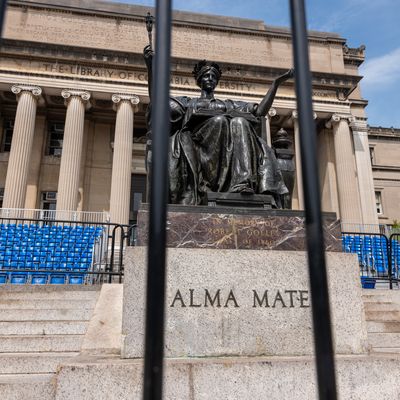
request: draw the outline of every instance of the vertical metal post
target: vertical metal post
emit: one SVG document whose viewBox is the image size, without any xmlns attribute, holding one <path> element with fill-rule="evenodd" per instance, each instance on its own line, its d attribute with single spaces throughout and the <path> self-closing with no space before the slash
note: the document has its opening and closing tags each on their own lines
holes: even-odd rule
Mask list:
<svg viewBox="0 0 400 400">
<path fill-rule="evenodd" d="M 148 254 L 147 296 L 146 313 L 145 357 L 143 400 L 162 400 L 162 394 L 164 331 L 165 274 L 166 238 L 166 221 L 168 186 L 168 150 L 170 123 L 169 96 L 171 33 L 171 0 L 157 0 L 156 7 L 156 20 L 157 24 L 155 50 L 155 62 L 153 70 L 152 107 L 152 168 L 150 172 L 150 208 Z"/>
<path fill-rule="evenodd" d="M 314 335 L 317 368 L 319 398 L 325 400 L 336 400 L 336 390 L 335 369 L 333 351 L 329 299 L 324 250 L 318 171 L 316 138 L 316 131 L 313 117 L 311 83 L 311 75 L 310 71 L 307 32 L 304 0 L 290 0 L 291 18 L 296 89 L 299 125 L 301 137 L 301 155 L 303 178 L 303 187 L 305 204 L 307 243 Z"/>
<path fill-rule="evenodd" d="M 4 18 L 6 9 L 6 5 L 7 1 L 5 0 L 0 0 L 0 39 L 2 38 L 3 26 Z"/>
<path fill-rule="evenodd" d="M 391 235 L 388 239 L 386 236 L 384 236 L 386 240 L 386 252 L 388 260 L 388 269 L 389 283 L 389 287 L 391 291 L 393 288 L 393 277 L 392 258 L 392 244 Z"/>
</svg>

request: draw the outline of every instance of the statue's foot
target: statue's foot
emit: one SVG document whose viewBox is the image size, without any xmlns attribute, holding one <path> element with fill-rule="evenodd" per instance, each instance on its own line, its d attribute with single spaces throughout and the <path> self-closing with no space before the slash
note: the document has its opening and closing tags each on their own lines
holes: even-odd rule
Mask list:
<svg viewBox="0 0 400 400">
<path fill-rule="evenodd" d="M 255 192 L 252 188 L 248 187 L 244 188 L 242 188 L 244 189 L 240 191 L 240 193 L 245 194 L 250 194 L 248 195 L 255 194 Z"/>
<path fill-rule="evenodd" d="M 239 185 L 235 185 L 230 191 L 232 193 L 236 193 L 249 194 L 253 194 L 256 192 L 247 184 L 237 184 Z"/>
</svg>

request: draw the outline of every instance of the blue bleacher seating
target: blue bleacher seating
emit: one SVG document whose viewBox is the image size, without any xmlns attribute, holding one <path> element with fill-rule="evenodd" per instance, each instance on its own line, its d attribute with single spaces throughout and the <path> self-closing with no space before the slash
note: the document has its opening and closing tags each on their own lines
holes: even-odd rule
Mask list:
<svg viewBox="0 0 400 400">
<path fill-rule="evenodd" d="M 369 278 L 376 278 L 378 277 L 387 278 L 389 273 L 388 241 L 385 237 L 377 235 L 368 235 L 342 234 L 342 247 L 344 252 L 350 252 L 357 253 L 361 269 L 361 274 L 363 287 L 372 286 L 371 282 L 364 279 Z M 399 277 L 400 255 L 400 243 L 396 240 L 392 240 L 391 244 L 391 251 L 392 273 L 394 277 Z"/>
<path fill-rule="evenodd" d="M 81 226 L 55 226 L 32 224 L 19 225 L 3 223 L 0 227 L 0 283 L 25 284 L 23 283 L 42 284 L 48 283 L 55 284 L 60 284 L 64 283 L 79 284 L 85 283 L 85 273 L 90 268 L 93 256 L 94 244 L 101 236 L 103 232 L 103 227 Z M 70 271 L 80 272 L 69 276 Z M 38 272 L 44 269 L 48 272 Z"/>
</svg>

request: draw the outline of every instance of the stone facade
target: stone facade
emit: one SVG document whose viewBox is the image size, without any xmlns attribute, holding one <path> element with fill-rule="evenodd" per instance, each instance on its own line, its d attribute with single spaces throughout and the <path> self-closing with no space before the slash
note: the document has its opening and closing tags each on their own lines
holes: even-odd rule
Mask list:
<svg viewBox="0 0 400 400">
<path fill-rule="evenodd" d="M 145 174 L 145 111 L 148 101 L 146 70 L 141 53 L 148 40 L 144 22 L 148 7 L 82 0 L 10 0 L 8 4 L 3 41 L 0 48 L 0 105 L 1 109 L 0 188 L 4 188 L 4 206 L 11 208 L 44 208 L 46 192 L 57 192 L 57 210 L 110 211 L 113 221 L 127 223 L 133 216 L 134 190 L 126 190 Z M 345 39 L 334 33 L 310 32 L 310 53 L 313 78 L 313 96 L 319 148 L 319 165 L 323 211 L 336 213 L 344 222 L 360 224 L 378 224 L 372 189 L 373 185 L 366 131 L 365 101 L 360 95 L 358 66 L 364 61 L 364 49 L 348 49 Z M 195 60 L 206 58 L 219 62 L 224 72 L 217 91 L 219 97 L 259 102 L 275 77 L 292 66 L 291 36 L 288 29 L 266 26 L 262 21 L 180 12 L 175 12 L 174 19 L 171 89 L 173 95 L 197 96 L 198 91 L 191 73 Z M 297 126 L 296 102 L 293 81 L 289 81 L 279 89 L 267 122 L 272 137 L 283 126 L 298 145 L 301 135 Z M 293 209 L 302 209 L 305 203 L 300 188 L 301 172 L 298 168 L 293 201 Z M 29 138 L 23 144 L 14 139 L 21 129 Z M 18 186 L 5 183 L 14 181 L 16 167 L 20 176 Z M 133 143 L 131 160 L 126 154 L 132 150 L 125 143 Z M 299 146 L 294 147 L 298 166 Z M 37 87 L 36 93 L 26 87 Z"/>
<path fill-rule="evenodd" d="M 398 206 L 400 202 L 400 162 L 399 158 L 400 150 L 400 129 L 375 127 L 370 127 L 368 133 L 368 138 L 374 182 L 374 189 L 376 193 L 376 200 L 379 211 L 378 217 L 381 224 L 393 224 L 395 220 L 400 221 L 400 211 Z"/>
</svg>

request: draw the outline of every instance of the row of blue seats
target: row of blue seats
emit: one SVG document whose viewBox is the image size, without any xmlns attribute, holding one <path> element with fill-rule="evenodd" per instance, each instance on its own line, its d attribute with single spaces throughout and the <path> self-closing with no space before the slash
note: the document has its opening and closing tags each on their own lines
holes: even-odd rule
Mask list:
<svg viewBox="0 0 400 400">
<path fill-rule="evenodd" d="M 343 252 L 348 252 L 357 253 L 361 269 L 361 271 L 372 271 L 376 274 L 388 274 L 388 255 L 387 242 L 386 238 L 381 236 L 359 235 L 342 235 Z M 399 244 L 396 240 L 392 240 L 391 247 L 392 247 L 391 260 L 394 273 L 397 274 L 398 266 L 400 266 L 400 255 Z"/>
<path fill-rule="evenodd" d="M 0 225 L 0 230 L 15 229 L 15 230 L 40 229 L 45 229 L 54 231 L 59 230 L 87 230 L 89 231 L 102 230 L 102 226 L 85 225 L 87 226 L 79 225 L 72 225 L 74 224 L 68 225 L 69 224 L 61 225 L 60 224 L 54 225 L 44 225 L 32 223 L 28 224 L 2 223 Z"/>
<path fill-rule="evenodd" d="M 87 271 L 90 269 L 91 263 L 90 261 L 84 262 L 81 261 L 77 262 L 55 262 L 53 261 L 35 262 L 18 261 L 4 262 L 0 261 L 0 272 L 6 270 L 22 269 L 32 270 L 44 269 L 48 270 L 73 271 L 77 270 L 80 271 Z"/>
<path fill-rule="evenodd" d="M 45 273 L 28 273 L 16 272 L 8 273 L 0 272 L 0 284 L 84 284 L 85 280 L 85 274 L 76 274 L 54 273 L 47 274 Z"/>
</svg>

